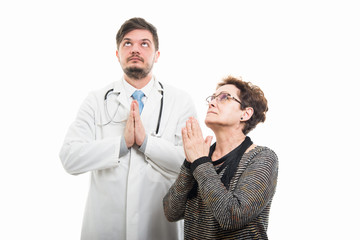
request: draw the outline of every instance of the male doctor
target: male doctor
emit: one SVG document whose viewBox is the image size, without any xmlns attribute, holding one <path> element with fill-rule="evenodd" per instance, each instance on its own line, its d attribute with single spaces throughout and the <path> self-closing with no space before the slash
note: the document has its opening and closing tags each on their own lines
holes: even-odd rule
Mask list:
<svg viewBox="0 0 360 240">
<path fill-rule="evenodd" d="M 189 116 L 196 116 L 195 107 L 188 94 L 160 82 L 153 76 L 152 71 L 153 64 L 157 62 L 160 54 L 157 32 L 155 27 L 141 18 L 133 18 L 126 21 L 119 30 L 116 37 L 117 47 L 116 55 L 124 73 L 122 79 L 90 94 L 83 103 L 74 122 L 70 127 L 60 152 L 60 157 L 63 165 L 67 172 L 74 175 L 89 172 L 91 173 L 91 183 L 84 216 L 81 239 L 112 240 L 119 239 L 138 240 L 164 240 L 183 239 L 183 233 L 182 222 L 172 223 L 168 222 L 163 214 L 162 200 L 179 173 L 180 167 L 185 158 L 182 146 L 181 130 Z"/>
</svg>

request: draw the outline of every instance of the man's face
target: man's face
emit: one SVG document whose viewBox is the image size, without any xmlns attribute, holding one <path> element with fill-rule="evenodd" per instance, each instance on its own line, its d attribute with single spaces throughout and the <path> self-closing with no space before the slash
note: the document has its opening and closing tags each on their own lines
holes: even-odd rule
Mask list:
<svg viewBox="0 0 360 240">
<path fill-rule="evenodd" d="M 160 52 L 155 50 L 155 46 L 153 40 L 152 34 L 148 30 L 136 29 L 126 34 L 123 39 L 119 44 L 119 48 L 116 52 L 117 57 L 124 72 L 127 76 L 133 79 L 141 79 L 147 76 L 151 71 L 154 63 L 157 62 Z"/>
</svg>

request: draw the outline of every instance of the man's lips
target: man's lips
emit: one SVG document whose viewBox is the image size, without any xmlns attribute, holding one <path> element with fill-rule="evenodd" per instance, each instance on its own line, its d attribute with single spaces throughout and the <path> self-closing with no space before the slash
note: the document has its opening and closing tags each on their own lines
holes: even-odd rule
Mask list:
<svg viewBox="0 0 360 240">
<path fill-rule="evenodd" d="M 143 62 L 143 59 L 141 57 L 135 56 L 130 57 L 128 58 L 128 62 L 133 61 L 139 61 Z"/>
</svg>

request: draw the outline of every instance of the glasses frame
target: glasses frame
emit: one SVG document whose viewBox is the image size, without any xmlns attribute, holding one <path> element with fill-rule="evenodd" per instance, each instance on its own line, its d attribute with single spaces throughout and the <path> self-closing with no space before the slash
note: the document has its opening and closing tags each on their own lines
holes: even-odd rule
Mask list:
<svg viewBox="0 0 360 240">
<path fill-rule="evenodd" d="M 221 102 L 218 97 L 223 94 L 225 94 L 227 97 L 226 101 L 227 100 L 231 99 L 236 101 L 237 102 L 242 106 L 244 105 L 240 102 L 240 101 L 230 94 L 225 92 L 222 92 L 217 95 L 212 95 L 208 97 L 205 99 L 207 103 L 211 104 L 210 103 L 211 101 L 215 99 L 218 103 Z"/>
</svg>

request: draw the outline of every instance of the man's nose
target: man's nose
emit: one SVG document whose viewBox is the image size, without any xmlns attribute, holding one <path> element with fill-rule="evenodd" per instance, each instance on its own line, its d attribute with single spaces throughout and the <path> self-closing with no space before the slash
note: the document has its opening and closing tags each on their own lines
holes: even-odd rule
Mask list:
<svg viewBox="0 0 360 240">
<path fill-rule="evenodd" d="M 140 53 L 140 49 L 138 45 L 137 44 L 133 44 L 131 49 L 131 53 L 133 54 L 138 53 Z"/>
</svg>

